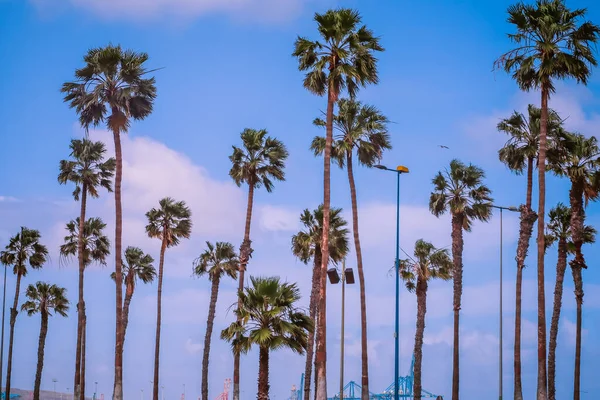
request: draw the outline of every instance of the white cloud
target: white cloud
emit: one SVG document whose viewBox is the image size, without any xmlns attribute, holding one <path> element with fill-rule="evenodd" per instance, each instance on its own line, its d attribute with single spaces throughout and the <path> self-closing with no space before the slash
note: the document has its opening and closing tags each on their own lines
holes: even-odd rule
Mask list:
<svg viewBox="0 0 600 400">
<path fill-rule="evenodd" d="M 188 354 L 196 354 L 200 352 L 203 348 L 203 344 L 195 342 L 190 338 L 189 337 L 185 343 L 185 349 Z"/>
<path fill-rule="evenodd" d="M 195 18 L 207 15 L 224 14 L 237 19 L 242 19 L 251 21 L 278 22 L 286 21 L 295 17 L 301 12 L 306 4 L 315 0 L 30 0 L 40 8 L 47 9 L 59 2 L 63 5 L 68 5 L 94 13 L 108 19 L 123 18 L 139 20 L 144 19 L 150 19 L 168 16 L 187 19 Z"/>
<path fill-rule="evenodd" d="M 264 205 L 258 208 L 258 218 L 261 229 L 266 231 L 283 232 L 296 232 L 300 229 L 299 218 L 300 213 L 294 210 L 291 210 L 285 207 L 279 206 Z"/>
<path fill-rule="evenodd" d="M 576 323 L 573 322 L 567 319 L 563 319 L 559 332 L 559 336 L 563 339 L 565 343 L 569 344 L 570 346 L 574 346 L 576 342 Z M 583 328 L 581 333 L 582 337 L 582 345 L 584 345 L 586 338 L 588 334 L 588 329 Z"/>
<path fill-rule="evenodd" d="M 18 199 L 14 197 L 10 196 L 4 196 L 0 195 L 0 202 L 14 202 L 18 201 Z"/>
</svg>

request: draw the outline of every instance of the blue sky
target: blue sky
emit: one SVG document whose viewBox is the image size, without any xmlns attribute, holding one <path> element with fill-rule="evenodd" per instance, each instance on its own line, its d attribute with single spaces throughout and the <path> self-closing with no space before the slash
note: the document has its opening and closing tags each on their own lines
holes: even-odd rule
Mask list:
<svg viewBox="0 0 600 400">
<path fill-rule="evenodd" d="M 76 263 L 60 265 L 57 249 L 64 235 L 64 224 L 77 215 L 77 205 L 70 196 L 72 188 L 56 184 L 58 161 L 68 156 L 69 139 L 83 136 L 75 114 L 61 101 L 60 85 L 71 78 L 88 48 L 112 43 L 150 53 L 149 66 L 157 68 L 158 96 L 152 116 L 133 126 L 124 141 L 124 245 L 137 245 L 157 256 L 160 244 L 144 237 L 144 213 L 166 195 L 187 201 L 195 215 L 193 239 L 166 253 L 161 380 L 167 399 L 179 398 L 185 383 L 187 396 L 199 396 L 201 355 L 210 285 L 205 279 L 191 278 L 191 261 L 203 250 L 205 241 L 241 241 L 246 191 L 230 182 L 228 155 L 245 127 L 266 128 L 288 146 L 287 180 L 270 193 L 258 191 L 252 229 L 255 252 L 248 272 L 252 275 L 277 275 L 299 283 L 308 302 L 310 269 L 294 259 L 289 250 L 290 236 L 297 231 L 300 210 L 317 206 L 321 200 L 322 163 L 307 150 L 313 136 L 322 133 L 310 123 L 325 107 L 325 100 L 305 92 L 291 52 L 297 34 L 315 37 L 313 13 L 334 6 L 356 7 L 387 49 L 379 58 L 381 84 L 359 92 L 359 99 L 379 107 L 393 122 L 390 127 L 394 149 L 384 156 L 385 164 L 406 164 L 412 172 L 402 177 L 401 247 L 410 253 L 415 240 L 422 237 L 441 247 L 450 245 L 448 218 L 436 219 L 426 210 L 432 176 L 454 157 L 483 167 L 497 204 L 516 205 L 524 200 L 524 178 L 512 176 L 495 155 L 505 138 L 494 130 L 499 119 L 539 101 L 536 93 L 523 94 L 504 73 L 491 71 L 494 59 L 509 48 L 505 10 L 512 1 L 431 1 L 423 2 L 307 0 L 246 0 L 242 1 L 180 0 L 0 0 L 0 43 L 4 56 L 0 68 L 0 183 L 0 243 L 2 247 L 21 225 L 39 229 L 53 256 L 43 270 L 28 274 L 25 283 L 46 280 L 66 286 L 72 299 L 76 298 Z M 377 170 L 358 169 L 357 180 L 368 295 L 371 390 L 383 390 L 393 379 L 393 279 L 387 274 L 394 257 L 394 177 Z M 464 398 L 487 398 L 497 393 L 498 315 L 498 216 L 485 225 L 478 223 L 466 237 L 463 309 L 462 316 L 461 391 Z M 109 278 L 110 266 L 90 269 L 86 279 L 88 314 L 88 395 L 97 380 L 99 392 L 111 396 L 114 331 L 114 288 Z M 156 285 L 140 286 L 133 299 L 132 315 L 125 346 L 125 398 L 149 394 L 152 371 Z M 433 283 L 430 293 L 424 353 L 424 387 L 432 392 L 449 396 L 451 377 L 451 284 Z M 593 340 L 600 328 L 600 275 L 596 261 L 599 255 L 596 245 L 586 248 L 590 268 L 585 274 L 582 398 L 590 398 L 600 387 L 593 374 L 600 366 L 600 346 Z M 586 89 L 569 82 L 560 85 L 550 104 L 567 118 L 567 127 L 591 136 L 600 129 L 600 75 L 596 69 Z M 42 387 L 51 390 L 54 377 L 60 390 L 72 387 L 76 312 L 67 319 L 51 319 Z M 512 344 L 514 317 L 514 258 L 518 218 L 505 214 L 504 395 L 512 393 Z M 535 264 L 532 256 L 524 275 L 523 381 L 526 398 L 535 392 L 536 307 Z M 210 397 L 217 397 L 224 379 L 231 376 L 232 360 L 227 346 L 216 334 L 233 319 L 227 310 L 234 300 L 235 282 L 224 281 L 221 288 L 211 356 Z M 12 386 L 27 389 L 33 386 L 39 319 L 18 316 Z M 571 394 L 575 318 L 571 276 L 567 274 L 558 355 L 558 398 Z M 282 351 L 273 354 L 271 381 L 273 399 L 286 399 L 292 384 L 299 384 L 304 358 Z M 346 380 L 360 380 L 358 287 L 348 289 Z M 339 287 L 329 291 L 329 388 L 332 396 L 338 383 L 339 329 Z M 416 309 L 413 295 L 402 291 L 402 372 L 409 369 Z M 257 353 L 242 358 L 242 399 L 252 398 L 256 386 Z M 104 217 L 110 237 L 114 224 L 112 196 L 106 194 L 90 204 L 90 215 Z M 332 203 L 349 210 L 348 187 L 345 174 L 334 168 Z M 568 183 L 549 176 L 547 206 L 568 201 Z M 552 249 L 547 256 L 547 302 L 550 309 L 556 258 Z M 570 7 L 590 6 L 589 19 L 600 22 L 600 7 L 569 0 Z M 600 224 L 600 206 L 591 203 L 587 213 L 591 224 Z M 111 152 L 110 136 L 101 129 L 90 133 L 94 139 L 107 141 Z M 8 300 L 14 295 L 14 278 L 8 278 Z"/>
</svg>

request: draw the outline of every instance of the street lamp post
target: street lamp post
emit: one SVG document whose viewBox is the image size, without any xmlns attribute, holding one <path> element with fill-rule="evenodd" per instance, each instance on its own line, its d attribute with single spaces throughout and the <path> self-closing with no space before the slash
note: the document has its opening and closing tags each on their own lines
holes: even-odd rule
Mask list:
<svg viewBox="0 0 600 400">
<path fill-rule="evenodd" d="M 499 275 L 500 273 L 499 296 L 499 379 L 499 400 L 503 400 L 503 323 L 502 319 L 503 315 L 503 210 L 515 212 L 520 212 L 517 208 L 513 206 L 507 207 L 492 205 L 490 207 L 500 210 L 500 268 Z"/>
<path fill-rule="evenodd" d="M 59 381 L 55 378 L 52 379 L 54 392 L 53 400 L 56 400 L 56 383 Z"/>
<path fill-rule="evenodd" d="M 327 272 L 331 284 L 338 284 L 341 280 L 342 286 L 341 320 L 341 344 L 340 367 L 340 400 L 342 400 L 344 395 L 343 394 L 344 385 L 343 381 L 344 377 L 344 344 L 345 312 L 345 287 L 346 283 L 351 284 L 355 283 L 353 272 L 352 268 L 345 268 L 345 260 L 344 260 L 341 273 L 341 279 L 336 268 L 330 268 Z"/>
<path fill-rule="evenodd" d="M 95 383 L 95 387 L 94 391 L 93 400 L 96 400 L 97 398 L 97 388 L 98 382 L 96 381 L 97 382 L 93 382 Z"/>
<path fill-rule="evenodd" d="M 5 320 L 5 308 L 6 294 L 6 290 L 7 270 L 8 266 L 4 264 L 4 271 L 3 290 L 2 313 L 2 325 L 1 329 L 0 350 L 0 382 L 4 382 L 2 381 L 3 361 L 4 340 Z M 1 383 L 0 384 L 0 393 L 1 391 Z M 8 394 L 6 397 L 10 397 Z"/>
<path fill-rule="evenodd" d="M 391 169 L 381 165 L 375 165 L 376 168 L 383 170 L 394 172 L 397 174 L 397 192 L 396 239 L 396 245 L 395 274 L 396 281 L 395 294 L 395 337 L 395 361 L 394 384 L 394 400 L 399 400 L 398 382 L 399 376 L 399 299 L 400 293 L 399 289 L 400 285 L 399 266 L 399 252 L 400 248 L 399 243 L 400 201 L 400 175 L 403 173 L 408 173 L 409 169 L 404 166 L 397 166 L 396 169 Z"/>
</svg>

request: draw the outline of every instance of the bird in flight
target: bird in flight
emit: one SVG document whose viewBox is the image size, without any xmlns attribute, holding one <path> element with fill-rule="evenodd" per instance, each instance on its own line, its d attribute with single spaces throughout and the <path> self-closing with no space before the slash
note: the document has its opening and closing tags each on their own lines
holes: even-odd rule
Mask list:
<svg viewBox="0 0 600 400">
<path fill-rule="evenodd" d="M 444 145 L 439 145 L 440 148 L 449 149 L 449 147 Z"/>
</svg>

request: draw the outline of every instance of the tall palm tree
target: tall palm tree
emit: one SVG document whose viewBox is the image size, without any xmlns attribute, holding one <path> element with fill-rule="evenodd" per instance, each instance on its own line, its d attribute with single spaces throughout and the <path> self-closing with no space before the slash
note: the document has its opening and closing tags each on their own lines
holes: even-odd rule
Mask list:
<svg viewBox="0 0 600 400">
<path fill-rule="evenodd" d="M 41 324 L 38 349 L 38 357 L 33 396 L 33 400 L 40 400 L 40 389 L 44 358 L 45 343 L 48 330 L 49 317 L 53 312 L 66 318 L 69 307 L 69 302 L 65 295 L 66 289 L 57 286 L 42 282 L 38 282 L 35 284 L 30 284 L 26 291 L 26 296 L 28 300 L 22 305 L 21 310 L 27 312 L 27 316 L 32 316 L 38 313 L 41 315 Z"/>
<path fill-rule="evenodd" d="M 429 207 L 431 212 L 438 217 L 447 212 L 451 214 L 452 230 L 453 288 L 454 331 L 453 348 L 453 365 L 452 400 L 459 400 L 459 314 L 461 306 L 463 265 L 462 258 L 464 244 L 463 239 L 463 230 L 469 232 L 474 220 L 488 221 L 491 215 L 491 206 L 492 201 L 490 189 L 484 185 L 483 181 L 485 177 L 484 171 L 478 167 L 471 164 L 467 165 L 456 159 L 450 162 L 450 169 L 438 173 L 433 179 L 434 189 L 430 197 Z"/>
<path fill-rule="evenodd" d="M 61 257 L 69 257 L 77 254 L 80 264 L 82 261 L 84 270 L 93 262 L 97 262 L 102 265 L 106 265 L 106 259 L 110 252 L 110 242 L 107 236 L 104 235 L 103 231 L 106 225 L 100 218 L 88 218 L 83 225 L 79 217 L 67 223 L 66 227 L 68 234 L 64 239 L 64 244 L 60 246 L 60 251 Z M 79 344 L 76 349 L 77 359 L 75 373 L 78 385 L 73 398 L 79 398 L 80 394 L 85 393 L 85 346 L 83 342 L 83 337 L 86 332 L 86 325 L 85 302 L 83 298 L 83 274 L 81 268 L 79 268 L 79 288 L 78 321 L 81 325 L 78 330 L 77 340 Z M 84 201 L 82 197 L 82 208 Z"/>
<path fill-rule="evenodd" d="M 75 81 L 63 83 L 64 101 L 78 112 L 80 124 L 86 129 L 103 124 L 113 134 L 116 162 L 115 185 L 115 255 L 116 317 L 115 340 L 115 371 L 113 400 L 123 400 L 123 343 L 122 310 L 123 303 L 122 282 L 122 205 L 121 198 L 122 164 L 121 133 L 127 133 L 132 120 L 143 120 L 151 114 L 156 93 L 155 79 L 145 77 L 151 72 L 145 65 L 149 57 L 146 53 L 138 53 L 131 50 L 124 50 L 119 46 L 109 45 L 105 47 L 90 49 L 84 57 L 84 66 L 75 71 Z"/>
<path fill-rule="evenodd" d="M 279 140 L 269 136 L 265 129 L 257 130 L 247 128 L 241 133 L 242 147 L 233 146 L 233 153 L 229 158 L 232 164 L 229 174 L 239 188 L 242 184 L 248 184 L 248 199 L 247 204 L 244 237 L 239 253 L 239 283 L 238 290 L 242 292 L 244 285 L 245 270 L 252 253 L 250 234 L 254 195 L 254 191 L 262 186 L 270 193 L 273 189 L 273 181 L 285 181 L 284 166 L 289 153 L 284 144 Z M 239 400 L 240 364 L 240 353 L 234 353 L 233 400 Z"/>
<path fill-rule="evenodd" d="M 515 110 L 511 116 L 500 121 L 497 126 L 498 131 L 507 134 L 509 138 L 504 146 L 499 151 L 499 158 L 510 170 L 518 175 L 525 173 L 527 177 L 526 196 L 525 204 L 520 207 L 520 225 L 516 259 L 517 263 L 515 323 L 514 358 L 514 391 L 516 397 L 522 397 L 521 362 L 521 320 L 522 298 L 522 277 L 534 224 L 537 219 L 537 214 L 532 208 L 533 172 L 538 155 L 540 135 L 541 109 L 529 103 L 527 116 Z M 548 109 L 547 139 L 551 147 L 561 133 L 561 119 L 554 110 Z"/>
<path fill-rule="evenodd" d="M 590 200 L 597 200 L 600 196 L 600 151 L 596 137 L 587 138 L 580 134 L 565 134 L 559 144 L 558 156 L 551 166 L 552 170 L 559 176 L 568 177 L 571 182 L 571 187 L 569 192 L 571 212 L 570 225 L 575 257 L 570 263 L 574 279 L 577 308 L 576 359 L 575 368 L 575 378 L 574 399 L 579 399 L 581 330 L 581 307 L 583 300 L 583 294 L 582 269 L 588 268 L 581 249 L 586 238 L 585 223 L 585 208 Z"/>
<path fill-rule="evenodd" d="M 230 342 L 235 353 L 246 353 L 254 346 L 259 346 L 258 400 L 269 400 L 269 355 L 270 351 L 284 348 L 288 348 L 299 354 L 303 354 L 307 346 L 308 332 L 313 329 L 313 324 L 309 317 L 295 306 L 300 298 L 300 291 L 296 284 L 282 283 L 278 277 L 262 278 L 251 277 L 251 287 L 247 287 L 239 295 L 241 302 L 241 307 L 236 308 L 235 312 L 238 317 L 230 326 L 222 331 L 221 338 Z"/>
<path fill-rule="evenodd" d="M 232 244 L 227 242 L 218 242 L 214 245 L 207 241 L 207 248 L 194 263 L 194 274 L 198 276 L 208 275 L 208 277 L 211 282 L 211 296 L 209 306 L 202 364 L 202 400 L 208 400 L 208 373 L 210 349 L 215 313 L 220 281 L 223 276 L 226 275 L 233 279 L 237 279 L 237 273 L 239 260 Z"/>
<path fill-rule="evenodd" d="M 15 294 L 13 306 L 10 311 L 10 320 L 9 343 L 5 392 L 7 397 L 10 397 L 12 364 L 12 355 L 14 340 L 14 329 L 18 312 L 18 307 L 21 279 L 27 275 L 28 271 L 28 266 L 34 269 L 40 269 L 46 261 L 48 257 L 48 251 L 46 247 L 40 243 L 41 236 L 39 231 L 22 227 L 20 232 L 10 238 L 9 242 L 4 251 L 0 252 L 0 262 L 6 266 L 13 266 L 13 272 L 16 276 L 16 281 Z"/>
<path fill-rule="evenodd" d="M 374 53 L 384 50 L 371 30 L 361 23 L 362 19 L 358 11 L 344 8 L 329 10 L 323 14 L 315 13 L 314 19 L 318 26 L 320 40 L 311 41 L 307 38 L 299 36 L 296 40 L 293 55 L 298 59 L 300 71 L 307 71 L 303 83 L 304 87 L 313 94 L 320 96 L 327 95 L 326 128 L 326 141 L 324 151 L 324 189 L 323 210 L 324 214 L 322 243 L 323 247 L 319 303 L 319 318 L 317 322 L 317 350 L 316 371 L 318 383 L 316 390 L 318 400 L 325 400 L 327 396 L 326 377 L 326 276 L 328 257 L 330 194 L 330 172 L 333 138 L 334 105 L 344 90 L 353 98 L 360 86 L 378 83 L 377 60 Z M 360 398 L 365 400 L 364 391 Z"/>
<path fill-rule="evenodd" d="M 99 188 L 102 187 L 112 193 L 112 179 L 114 174 L 115 164 L 115 158 L 105 160 L 106 146 L 101 142 L 94 142 L 87 139 L 75 139 L 70 142 L 71 159 L 60 161 L 58 180 L 61 185 L 70 182 L 75 184 L 73 196 L 76 201 L 81 200 L 79 223 L 78 251 L 79 273 L 78 315 L 75 370 L 73 390 L 75 399 L 80 399 L 82 390 L 82 372 L 85 368 L 85 361 L 82 357 L 82 336 L 85 329 L 83 325 L 84 315 L 84 274 L 85 266 L 83 252 L 83 237 L 84 229 L 83 225 L 86 218 L 87 194 L 94 198 L 99 197 Z"/>
<path fill-rule="evenodd" d="M 536 0 L 535 4 L 527 4 L 520 2 L 508 8 L 508 22 L 514 25 L 516 33 L 508 35 L 509 39 L 516 44 L 516 48 L 502 55 L 495 62 L 495 67 L 500 68 L 511 74 L 521 90 L 528 91 L 535 89 L 541 90 L 541 106 L 538 166 L 539 196 L 538 213 L 543 218 L 538 218 L 537 237 L 538 293 L 538 363 L 537 400 L 547 399 L 546 342 L 546 330 L 544 276 L 544 251 L 545 182 L 548 118 L 548 101 L 551 94 L 555 92 L 555 81 L 573 77 L 578 83 L 587 84 L 591 66 L 596 66 L 597 62 L 593 54 L 594 46 L 600 34 L 600 28 L 588 21 L 581 22 L 586 13 L 586 9 L 568 10 L 564 0 Z M 522 400 L 522 393 L 516 392 L 516 400 Z"/>
<path fill-rule="evenodd" d="M 123 307 L 123 340 L 125 339 L 128 322 L 129 310 L 133 294 L 138 280 L 145 284 L 153 282 L 156 275 L 156 271 L 153 265 L 154 261 L 152 256 L 143 252 L 140 248 L 129 246 L 125 250 L 123 266 L 123 282 L 125 286 L 125 295 Z M 117 275 L 113 272 L 110 277 L 114 280 Z"/>
<path fill-rule="evenodd" d="M 159 364 L 160 346 L 162 291 L 164 260 L 165 253 L 167 248 L 177 246 L 182 238 L 189 238 L 191 233 L 192 224 L 191 217 L 191 211 L 186 205 L 184 201 L 176 201 L 169 196 L 160 200 L 159 204 L 159 208 L 154 208 L 145 214 L 148 220 L 146 228 L 147 235 L 151 238 L 156 238 L 161 240 L 161 246 L 159 264 L 157 302 L 157 318 L 155 347 L 153 400 L 158 400 L 159 396 Z M 115 273 L 115 280 L 119 276 Z"/>
<path fill-rule="evenodd" d="M 364 105 L 357 101 L 350 99 L 342 99 L 338 101 L 338 114 L 333 116 L 333 127 L 336 132 L 332 148 L 332 157 L 342 169 L 346 165 L 351 196 L 353 223 L 353 232 L 357 263 L 358 274 L 360 286 L 361 314 L 362 379 L 361 383 L 362 397 L 368 399 L 369 394 L 367 332 L 366 293 L 358 224 L 358 210 L 356 188 L 353 170 L 353 160 L 355 151 L 359 164 L 370 168 L 377 164 L 381 158 L 384 150 L 392 149 L 387 128 L 388 119 L 374 106 Z M 326 138 L 318 136 L 313 139 L 311 150 L 317 155 L 323 154 L 326 144 Z M 318 126 L 326 127 L 326 121 L 318 118 L 313 123 Z"/>
<path fill-rule="evenodd" d="M 400 264 L 401 277 L 405 281 L 406 287 L 410 292 L 416 292 L 417 300 L 417 313 L 416 328 L 414 350 L 414 373 L 413 394 L 414 400 L 421 400 L 422 390 L 422 352 L 427 298 L 428 282 L 433 279 L 451 280 L 452 276 L 453 263 L 446 249 L 436 249 L 433 244 L 420 239 L 415 242 L 414 257 L 407 260 L 403 260 Z"/>
<path fill-rule="evenodd" d="M 307 265 L 313 259 L 312 286 L 309 303 L 309 315 L 312 321 L 316 321 L 318 312 L 317 304 L 319 292 L 321 261 L 321 246 L 323 223 L 323 206 L 321 205 L 311 213 L 307 208 L 301 213 L 300 220 L 304 228 L 292 237 L 292 253 Z M 348 235 L 347 222 L 342 218 L 342 208 L 330 208 L 329 256 L 330 261 L 337 265 L 348 255 Z M 304 395 L 304 400 L 309 400 L 310 395 L 315 336 L 314 330 L 309 332 L 306 353 Z"/>
</svg>

